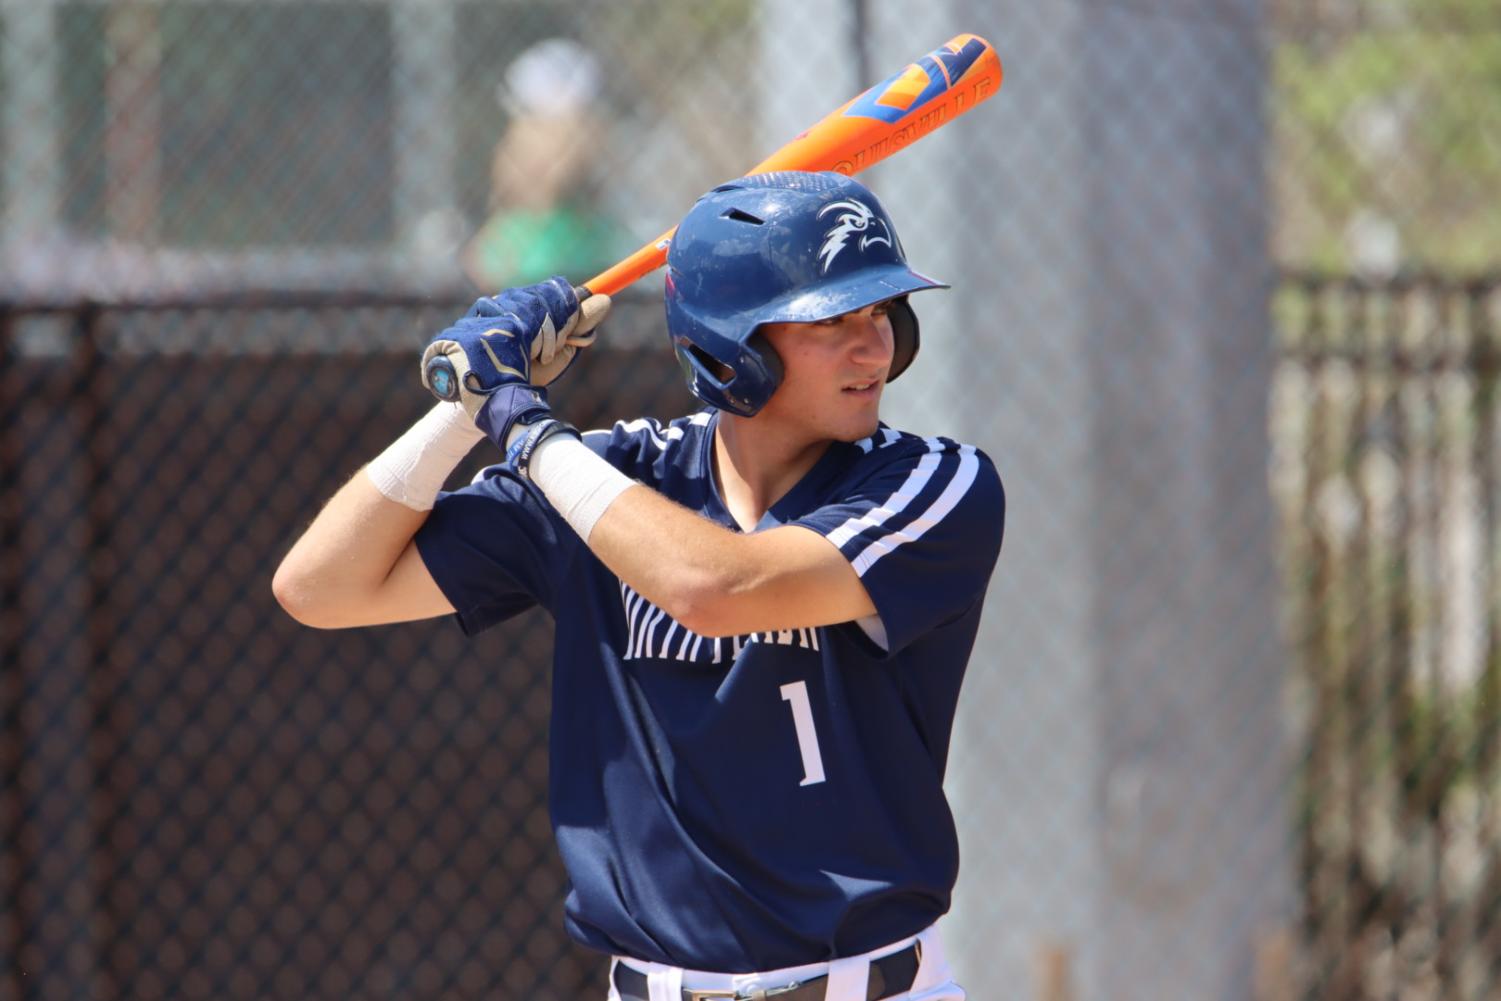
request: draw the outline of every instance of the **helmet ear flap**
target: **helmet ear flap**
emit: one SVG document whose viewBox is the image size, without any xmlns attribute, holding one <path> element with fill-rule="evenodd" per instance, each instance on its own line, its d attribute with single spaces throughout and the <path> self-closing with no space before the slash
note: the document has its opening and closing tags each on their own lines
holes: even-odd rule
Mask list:
<svg viewBox="0 0 1501 1001">
<path fill-rule="evenodd" d="M 778 354 L 759 326 L 746 340 L 747 349 L 759 357 L 766 372 L 772 393 L 780 386 L 784 373 L 784 366 Z"/>
<path fill-rule="evenodd" d="M 908 301 L 906 295 L 890 300 L 888 310 L 888 316 L 893 332 L 894 350 L 892 363 L 886 381 L 892 382 L 907 369 L 915 358 L 920 345 L 920 334 L 918 320 Z"/>
<path fill-rule="evenodd" d="M 758 413 L 781 383 L 784 370 L 782 361 L 768 340 L 757 327 L 746 339 L 740 349 L 740 360 L 733 366 L 720 360 L 689 338 L 677 338 L 674 343 L 675 352 L 688 379 L 690 390 L 700 399 L 717 409 L 744 417 L 751 417 Z"/>
</svg>

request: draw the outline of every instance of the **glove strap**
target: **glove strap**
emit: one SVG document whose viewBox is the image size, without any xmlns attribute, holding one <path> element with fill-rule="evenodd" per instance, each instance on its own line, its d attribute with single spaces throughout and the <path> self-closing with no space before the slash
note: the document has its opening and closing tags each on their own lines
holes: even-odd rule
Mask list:
<svg viewBox="0 0 1501 1001">
<path fill-rule="evenodd" d="M 509 452 L 509 445 L 530 425 L 551 416 L 545 389 L 524 383 L 510 382 L 499 386 L 482 402 L 474 417 L 475 424 L 505 452 Z"/>
<path fill-rule="evenodd" d="M 529 479 L 529 463 L 537 448 L 545 441 L 559 434 L 569 435 L 575 439 L 581 441 L 581 435 L 575 427 L 559 419 L 549 417 L 527 427 L 526 433 L 516 438 L 506 452 L 506 462 L 514 468 L 518 475 L 525 479 Z"/>
</svg>

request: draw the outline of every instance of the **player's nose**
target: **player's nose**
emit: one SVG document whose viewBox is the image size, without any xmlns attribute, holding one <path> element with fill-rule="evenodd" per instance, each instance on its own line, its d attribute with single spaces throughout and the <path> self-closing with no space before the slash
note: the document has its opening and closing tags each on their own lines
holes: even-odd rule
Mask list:
<svg viewBox="0 0 1501 1001">
<path fill-rule="evenodd" d="M 869 308 L 849 315 L 845 321 L 852 325 L 851 354 L 856 361 L 866 365 L 889 365 L 894 353 L 894 340 L 889 320 L 886 314 Z"/>
</svg>

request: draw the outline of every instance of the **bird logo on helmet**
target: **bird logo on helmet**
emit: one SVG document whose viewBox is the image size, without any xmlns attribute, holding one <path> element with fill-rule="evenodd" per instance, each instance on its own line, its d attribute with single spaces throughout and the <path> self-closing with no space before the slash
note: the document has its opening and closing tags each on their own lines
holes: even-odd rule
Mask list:
<svg viewBox="0 0 1501 1001">
<path fill-rule="evenodd" d="M 712 407 L 742 416 L 754 416 L 777 389 L 782 377 L 781 361 L 758 328 L 776 322 L 812 323 L 888 301 L 895 346 L 887 381 L 894 379 L 913 361 L 920 342 L 917 319 L 906 299 L 911 292 L 948 287 L 911 269 L 893 224 L 875 195 L 854 179 L 834 172 L 810 173 L 788 171 L 748 176 L 713 189 L 698 200 L 677 228 L 668 251 L 665 303 L 668 334 L 694 395 Z"/>
<path fill-rule="evenodd" d="M 890 232 L 885 221 L 881 219 L 864 203 L 853 200 L 845 200 L 828 204 L 818 211 L 818 217 L 822 218 L 832 212 L 842 212 L 836 218 L 835 225 L 826 233 L 818 255 L 823 264 L 823 271 L 827 272 L 834 259 L 845 246 L 852 235 L 863 234 L 857 244 L 862 252 L 873 244 L 891 245 Z M 879 227 L 881 232 L 870 232 L 874 227 Z"/>
</svg>

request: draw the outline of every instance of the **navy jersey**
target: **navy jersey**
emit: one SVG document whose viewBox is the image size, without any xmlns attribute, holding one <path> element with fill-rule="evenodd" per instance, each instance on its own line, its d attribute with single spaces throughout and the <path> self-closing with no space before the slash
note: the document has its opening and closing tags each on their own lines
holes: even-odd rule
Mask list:
<svg viewBox="0 0 1501 1001">
<path fill-rule="evenodd" d="M 690 632 L 607 570 L 534 488 L 502 466 L 488 468 L 466 489 L 442 495 L 416 539 L 421 555 L 468 633 L 486 628 L 536 603 L 549 609 L 556 621 L 549 802 L 556 838 L 572 885 L 565 909 L 570 934 L 597 950 L 694 969 L 739 972 L 789 967 L 860 953 L 918 932 L 948 910 L 958 865 L 957 836 L 941 786 L 957 699 L 1002 535 L 1005 496 L 991 460 L 972 446 L 881 429 L 871 439 L 834 444 L 756 528 L 799 524 L 830 539 L 858 572 L 879 613 L 862 622 L 716 638 Z M 622 472 L 720 524 L 739 532 L 711 477 L 714 410 L 662 425 L 646 418 L 585 435 L 588 445 Z"/>
</svg>

